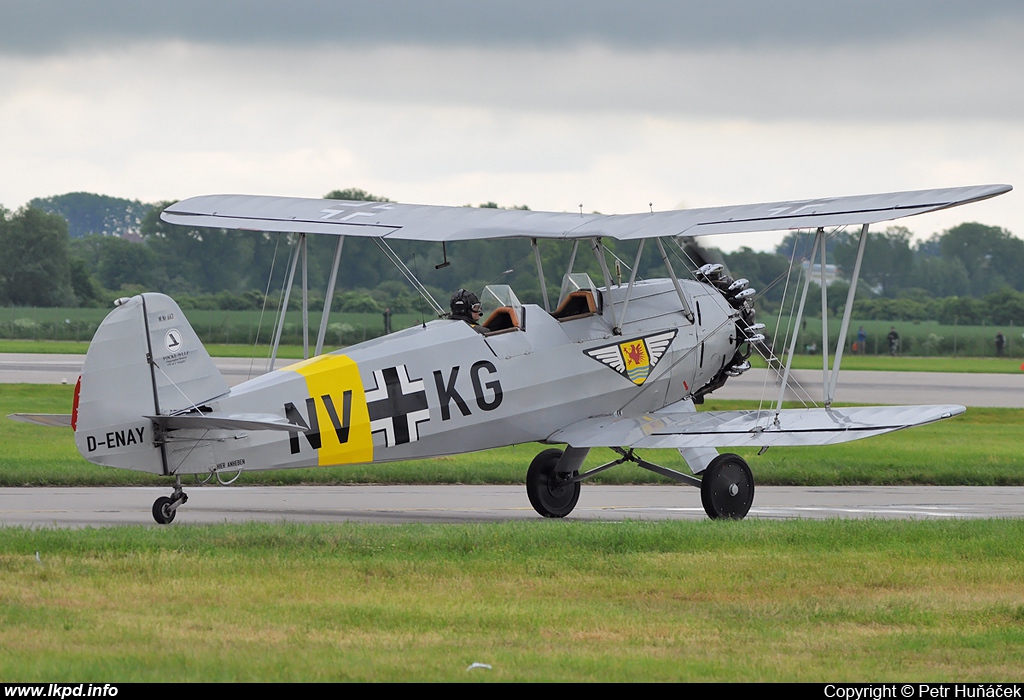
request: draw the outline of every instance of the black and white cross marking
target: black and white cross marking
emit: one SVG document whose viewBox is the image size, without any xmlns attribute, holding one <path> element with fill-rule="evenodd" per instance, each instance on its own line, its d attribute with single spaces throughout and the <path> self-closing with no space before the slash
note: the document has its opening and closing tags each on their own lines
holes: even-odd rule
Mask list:
<svg viewBox="0 0 1024 700">
<path fill-rule="evenodd" d="M 371 433 L 383 432 L 385 447 L 389 447 L 419 440 L 418 424 L 429 420 L 429 411 L 423 379 L 410 379 L 406 365 L 397 366 L 373 371 L 375 387 L 367 391 L 365 395 L 369 414 Z"/>
</svg>

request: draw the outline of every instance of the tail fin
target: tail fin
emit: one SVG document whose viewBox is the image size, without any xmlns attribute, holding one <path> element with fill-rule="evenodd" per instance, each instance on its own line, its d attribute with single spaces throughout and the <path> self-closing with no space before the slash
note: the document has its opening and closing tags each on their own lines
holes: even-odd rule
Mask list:
<svg viewBox="0 0 1024 700">
<path fill-rule="evenodd" d="M 166 415 L 196 407 L 229 391 L 227 384 L 177 304 L 163 294 L 148 293 L 133 297 L 116 307 L 100 325 L 91 343 L 84 364 L 76 403 L 75 441 L 80 452 L 88 461 L 109 466 L 163 474 L 168 473 L 166 456 L 153 422 L 145 416 Z"/>
</svg>

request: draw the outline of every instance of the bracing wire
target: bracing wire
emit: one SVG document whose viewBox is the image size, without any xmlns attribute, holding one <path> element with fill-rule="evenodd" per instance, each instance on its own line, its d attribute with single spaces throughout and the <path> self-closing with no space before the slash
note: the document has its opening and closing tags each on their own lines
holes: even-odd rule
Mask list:
<svg viewBox="0 0 1024 700">
<path fill-rule="evenodd" d="M 252 378 L 253 367 L 263 320 L 268 299 L 277 257 L 281 237 L 279 233 L 275 243 L 275 247 L 269 274 L 261 308 L 256 335 L 250 360 L 250 364 L 247 379 Z"/>
<path fill-rule="evenodd" d="M 419 294 L 423 297 L 436 313 L 440 317 L 445 315 L 445 311 L 438 303 L 422 283 L 418 279 L 414 273 L 409 269 L 393 249 L 381 238 L 373 238 L 374 242 Z"/>
</svg>

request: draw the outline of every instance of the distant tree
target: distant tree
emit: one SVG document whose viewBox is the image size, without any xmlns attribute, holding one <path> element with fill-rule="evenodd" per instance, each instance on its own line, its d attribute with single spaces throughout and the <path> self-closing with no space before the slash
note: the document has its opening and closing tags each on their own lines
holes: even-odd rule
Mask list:
<svg viewBox="0 0 1024 700">
<path fill-rule="evenodd" d="M 738 251 L 724 255 L 724 259 L 732 275 L 736 278 L 745 278 L 749 280 L 750 284 L 758 293 L 758 297 L 769 299 L 776 302 L 781 301 L 786 285 L 785 280 L 786 274 L 789 269 L 789 260 L 781 255 L 765 252 L 756 252 L 748 247 L 743 247 Z"/>
<path fill-rule="evenodd" d="M 213 293 L 225 290 L 235 291 L 264 286 L 267 267 L 254 264 L 257 246 L 273 251 L 275 239 L 252 232 L 180 226 L 167 223 L 160 218 L 160 213 L 172 202 L 164 202 L 155 206 L 144 219 L 141 230 L 145 244 L 154 257 L 156 267 L 154 283 L 167 293 Z"/>
<path fill-rule="evenodd" d="M 95 304 L 101 300 L 101 290 L 90 272 L 88 264 L 83 258 L 72 255 L 70 259 L 70 280 L 74 294 L 79 305 L 86 306 Z"/>
<path fill-rule="evenodd" d="M 67 223 L 62 217 L 29 207 L 24 207 L 11 215 L 0 207 L 0 302 L 8 304 L 43 306 L 75 306 L 76 300 L 72 289 L 68 246 Z"/>
<path fill-rule="evenodd" d="M 911 232 L 906 227 L 896 226 L 879 233 L 869 232 L 865 244 L 865 250 L 860 274 L 863 281 L 873 288 L 880 288 L 883 295 L 891 297 L 895 296 L 898 290 L 909 285 L 914 256 L 910 246 Z M 834 258 L 844 277 L 849 280 L 852 274 L 859 245 L 859 233 L 845 232 L 838 235 L 834 251 Z"/>
<path fill-rule="evenodd" d="M 155 257 L 148 247 L 139 243 L 115 237 L 98 237 L 98 253 L 97 276 L 105 288 L 116 291 L 125 285 L 139 285 L 149 288 L 154 278 Z"/>
<path fill-rule="evenodd" d="M 1011 324 L 1020 325 L 1024 324 L 1024 294 L 1004 286 L 1003 288 L 984 297 L 983 301 L 988 312 L 988 320 L 995 324 Z"/>
<path fill-rule="evenodd" d="M 324 195 L 324 199 L 331 199 L 353 201 L 363 201 L 389 202 L 393 201 L 385 197 L 380 197 L 367 192 L 359 188 L 348 188 L 341 190 L 334 190 Z"/>
<path fill-rule="evenodd" d="M 952 259 L 924 254 L 919 249 L 915 253 L 914 265 L 909 281 L 912 286 L 923 289 L 934 297 L 971 296 L 971 281 L 966 268 L 960 259 Z"/>
<path fill-rule="evenodd" d="M 961 224 L 946 231 L 939 238 L 941 256 L 948 260 L 959 260 L 966 270 L 970 280 L 972 295 L 983 296 L 1004 286 L 1009 286 L 1019 291 L 1024 291 L 1024 241 L 1015 237 L 1008 231 L 999 227 L 984 225 L 972 222 Z"/>
<path fill-rule="evenodd" d="M 814 239 L 814 231 L 791 231 L 776 247 L 775 252 L 788 260 L 793 258 L 797 264 L 801 262 L 810 255 Z M 828 236 L 826 240 L 826 260 L 831 259 L 833 250 L 840 240 L 834 236 Z M 820 261 L 820 249 L 815 255 L 815 262 Z"/>
<path fill-rule="evenodd" d="M 30 201 L 29 206 L 62 216 L 67 220 L 70 238 L 79 238 L 93 234 L 122 237 L 131 234 L 139 235 L 142 221 L 153 205 L 131 200 L 84 192 L 76 192 L 44 198 L 37 198 Z"/>
</svg>

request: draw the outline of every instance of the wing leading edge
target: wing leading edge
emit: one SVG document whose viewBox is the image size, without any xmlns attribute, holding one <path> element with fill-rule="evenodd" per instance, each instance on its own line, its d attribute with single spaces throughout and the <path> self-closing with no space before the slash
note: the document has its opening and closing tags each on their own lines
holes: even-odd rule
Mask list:
<svg viewBox="0 0 1024 700">
<path fill-rule="evenodd" d="M 635 417 L 606 416 L 586 419 L 556 432 L 548 437 L 548 442 L 569 444 L 575 447 L 629 447 L 655 449 L 672 448 L 790 446 L 825 445 L 851 441 L 933 422 L 964 413 L 965 407 L 957 405 L 891 406 L 803 409 L 748 411 L 712 411 L 696 413 L 681 411 L 659 411 Z"/>
<path fill-rule="evenodd" d="M 534 238 L 567 239 L 602 237 L 624 240 L 681 235 L 693 236 L 879 223 L 983 200 L 1011 191 L 1011 186 L 998 184 L 889 193 L 622 215 L 581 214 L 367 202 L 240 195 L 211 195 L 186 199 L 166 208 L 161 217 L 171 224 L 243 230 L 376 237 L 439 242 L 523 237 Z"/>
</svg>

